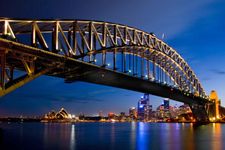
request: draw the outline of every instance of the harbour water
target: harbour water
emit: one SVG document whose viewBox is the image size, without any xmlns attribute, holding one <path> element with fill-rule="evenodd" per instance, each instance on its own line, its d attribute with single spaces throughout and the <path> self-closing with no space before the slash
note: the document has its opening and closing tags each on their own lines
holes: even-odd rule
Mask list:
<svg viewBox="0 0 225 150">
<path fill-rule="evenodd" d="M 193 149 L 202 150 L 210 149 L 214 150 L 225 149 L 225 124 L 213 123 L 205 125 L 197 126 L 191 123 L 145 123 L 141 122 L 121 123 L 17 123 L 2 123 L 0 125 L 0 150 L 6 150 L 10 149 L 19 150 L 39 150 L 46 149 L 81 150 L 125 150 L 129 149 L 134 150 L 160 149 L 173 150 L 195 150 Z"/>
</svg>

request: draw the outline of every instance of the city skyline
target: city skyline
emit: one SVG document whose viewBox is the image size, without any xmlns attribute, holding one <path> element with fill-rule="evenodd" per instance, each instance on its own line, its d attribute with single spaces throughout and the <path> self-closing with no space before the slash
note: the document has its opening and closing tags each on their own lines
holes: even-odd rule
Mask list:
<svg viewBox="0 0 225 150">
<path fill-rule="evenodd" d="M 187 104 L 184 104 L 178 105 L 174 103 L 174 105 L 169 104 L 174 100 L 172 100 L 165 98 L 161 99 L 161 103 L 157 106 L 152 107 L 151 103 L 150 102 L 150 97 L 145 95 L 150 95 L 145 93 L 144 95 L 137 99 L 136 105 L 133 106 L 119 112 L 109 111 L 108 112 L 104 112 L 101 110 L 98 111 L 92 114 L 88 114 L 84 112 L 75 113 L 71 113 L 75 111 L 71 110 L 70 110 L 63 107 L 56 109 L 49 110 L 48 112 L 45 112 L 45 114 L 30 116 L 22 116 L 24 115 L 16 116 L 5 116 L 2 118 L 9 117 L 15 117 L 24 118 L 28 117 L 35 118 L 41 118 L 46 115 L 51 113 L 52 112 L 59 112 L 63 110 L 64 111 L 72 116 L 77 117 L 81 116 L 96 117 L 106 117 L 111 114 L 118 116 L 119 115 L 122 113 L 127 116 L 130 116 L 130 114 L 135 113 L 132 111 L 135 111 L 136 114 L 134 114 L 138 120 L 141 121 L 146 121 L 151 119 L 151 113 L 154 112 L 158 111 L 161 109 L 168 111 L 172 108 L 173 110 L 174 108 L 176 109 L 184 107 L 184 106 L 189 107 Z M 143 118 L 148 118 L 146 119 Z"/>
<path fill-rule="evenodd" d="M 224 27 L 225 23 L 224 19 L 225 13 L 222 7 L 223 2 L 219 0 L 215 1 L 208 0 L 195 2 L 191 4 L 187 2 L 177 2 L 175 7 L 174 3 L 168 4 L 168 8 L 163 5 L 162 11 L 156 19 L 153 15 L 147 16 L 147 11 L 142 10 L 139 14 L 134 13 L 129 19 L 127 14 L 122 14 L 118 15 L 121 11 L 119 8 L 116 12 L 110 9 L 104 12 L 94 11 L 94 8 L 101 8 L 94 3 L 91 3 L 87 6 L 83 6 L 85 2 L 79 2 L 82 7 L 70 14 L 69 9 L 61 14 L 57 11 L 58 5 L 53 5 L 49 11 L 46 7 L 53 4 L 47 2 L 42 9 L 43 12 L 36 13 L 35 10 L 39 9 L 42 5 L 43 1 L 38 2 L 39 5 L 26 8 L 31 10 L 29 15 L 24 11 L 20 11 L 16 8 L 11 12 L 4 10 L 8 6 L 10 2 L 3 2 L 4 6 L 2 13 L 3 17 L 36 18 L 59 18 L 72 18 L 76 19 L 82 17 L 82 19 L 90 19 L 116 22 L 139 28 L 149 32 L 154 32 L 159 39 L 163 35 L 164 41 L 177 50 L 193 69 L 202 83 L 208 95 L 213 88 L 217 91 L 222 104 L 225 105 L 225 99 L 223 83 L 224 79 L 224 72 L 223 67 L 225 63 L 219 60 L 224 60 L 224 45 L 223 40 L 225 36 Z M 100 108 L 115 110 L 119 112 L 126 107 L 130 107 L 136 104 L 136 99 L 142 95 L 141 93 L 99 85 L 77 82 L 70 84 L 65 84 L 63 80 L 45 76 L 35 80 L 5 97 L 1 98 L 0 107 L 0 115 L 13 114 L 36 114 L 37 111 L 44 112 L 52 108 L 67 107 L 78 111 L 81 108 L 90 113 Z M 145 8 L 145 4 L 158 5 L 157 2 L 145 2 L 138 4 Z M 131 4 L 125 9 L 131 10 L 138 3 L 134 2 L 128 2 Z M 158 97 L 152 96 L 154 105 L 161 103 Z M 86 14 L 81 10 L 88 6 L 93 10 Z M 120 3 L 117 2 L 113 5 L 122 5 L 126 6 L 126 2 Z M 67 7 L 68 4 L 62 3 L 62 7 Z M 183 13 L 181 18 L 178 13 Z M 195 14 L 192 17 L 189 13 Z M 70 0 L 69 4 L 74 4 Z M 167 10 L 171 13 L 166 14 Z M 164 18 L 170 18 L 169 21 Z M 17 10 L 17 15 L 14 14 Z M 112 108 L 107 108 L 108 105 Z"/>
</svg>

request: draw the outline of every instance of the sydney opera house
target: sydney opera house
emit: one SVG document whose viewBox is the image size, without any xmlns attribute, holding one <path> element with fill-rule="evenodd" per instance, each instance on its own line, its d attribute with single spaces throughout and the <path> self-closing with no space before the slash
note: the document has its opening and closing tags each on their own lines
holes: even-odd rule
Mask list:
<svg viewBox="0 0 225 150">
<path fill-rule="evenodd" d="M 43 119 L 41 120 L 44 121 L 71 121 L 76 117 L 70 114 L 63 108 L 61 108 L 58 112 L 52 111 L 44 115 Z"/>
</svg>

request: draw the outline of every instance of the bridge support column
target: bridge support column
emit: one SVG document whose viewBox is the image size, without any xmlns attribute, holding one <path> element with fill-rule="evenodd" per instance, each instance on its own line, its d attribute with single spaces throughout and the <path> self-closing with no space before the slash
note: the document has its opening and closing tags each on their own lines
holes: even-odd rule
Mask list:
<svg viewBox="0 0 225 150">
<path fill-rule="evenodd" d="M 6 55 L 7 51 L 2 49 L 0 49 L 0 89 L 4 89 L 5 83 L 6 68 Z"/>
<path fill-rule="evenodd" d="M 193 115 L 196 120 L 196 122 L 201 122 L 206 123 L 204 122 L 209 122 L 209 117 L 207 112 L 206 105 L 202 104 L 201 105 L 199 104 L 189 104 L 190 107 L 192 111 Z"/>
<path fill-rule="evenodd" d="M 212 121 L 215 121 L 220 119 L 221 117 L 219 109 L 220 107 L 220 101 L 218 97 L 217 92 L 214 90 L 212 90 L 209 97 L 211 102 L 212 102 L 212 103 L 209 108 L 210 108 L 210 117 Z"/>
</svg>

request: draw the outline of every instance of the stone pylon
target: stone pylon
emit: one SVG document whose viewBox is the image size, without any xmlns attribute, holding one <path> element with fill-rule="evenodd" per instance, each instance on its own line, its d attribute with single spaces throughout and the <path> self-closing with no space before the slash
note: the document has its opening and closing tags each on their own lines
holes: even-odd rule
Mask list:
<svg viewBox="0 0 225 150">
<path fill-rule="evenodd" d="M 220 117 L 219 108 L 220 102 L 216 91 L 214 90 L 212 90 L 209 97 L 212 102 L 213 100 L 215 109 L 214 114 L 215 112 L 214 117 L 217 119 L 221 118 Z"/>
</svg>

